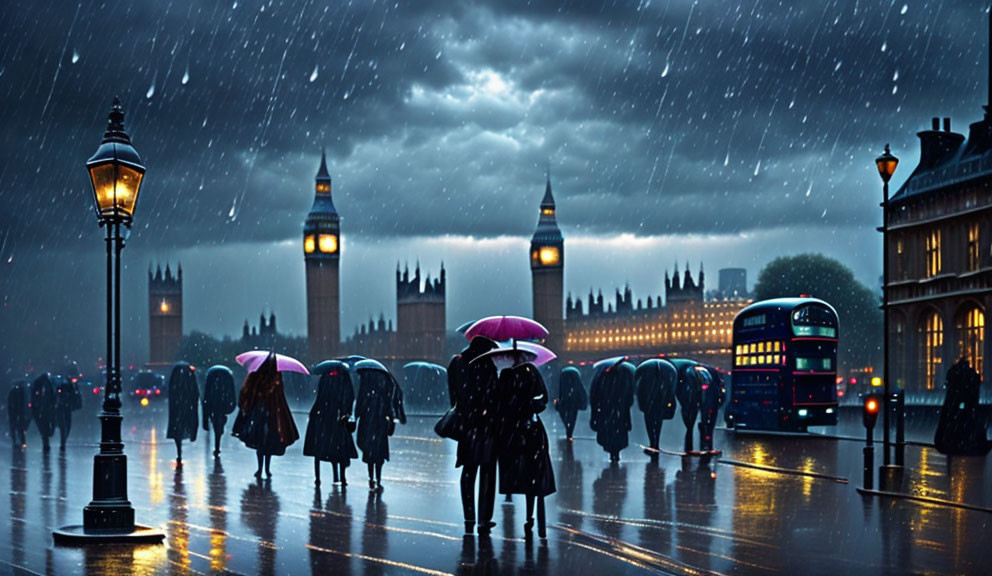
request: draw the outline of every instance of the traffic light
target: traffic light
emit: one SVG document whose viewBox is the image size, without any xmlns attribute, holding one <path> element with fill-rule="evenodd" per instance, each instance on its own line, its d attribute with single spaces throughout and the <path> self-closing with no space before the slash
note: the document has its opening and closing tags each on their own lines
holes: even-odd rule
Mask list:
<svg viewBox="0 0 992 576">
<path fill-rule="evenodd" d="M 863 423 L 866 429 L 870 432 L 874 427 L 879 413 L 881 409 L 881 398 L 877 395 L 872 394 L 864 396 L 863 411 Z"/>
</svg>

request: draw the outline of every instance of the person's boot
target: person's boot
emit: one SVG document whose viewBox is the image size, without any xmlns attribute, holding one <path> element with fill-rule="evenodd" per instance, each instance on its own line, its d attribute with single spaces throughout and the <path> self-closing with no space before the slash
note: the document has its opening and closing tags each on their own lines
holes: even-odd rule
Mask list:
<svg viewBox="0 0 992 576">
<path fill-rule="evenodd" d="M 475 523 L 474 521 L 466 520 L 464 523 L 465 529 L 465 533 L 466 535 L 470 535 L 474 533 L 475 529 Z"/>
</svg>

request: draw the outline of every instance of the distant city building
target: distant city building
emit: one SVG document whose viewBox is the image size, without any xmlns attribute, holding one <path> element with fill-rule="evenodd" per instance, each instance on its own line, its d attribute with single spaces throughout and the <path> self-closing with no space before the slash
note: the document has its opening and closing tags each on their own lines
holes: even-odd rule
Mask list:
<svg viewBox="0 0 992 576">
<path fill-rule="evenodd" d="M 274 312 L 271 312 L 267 320 L 265 313 L 260 314 L 258 326 L 250 326 L 248 320 L 246 319 L 243 326 L 241 340 L 246 350 L 253 349 L 274 349 L 273 345 L 280 337 L 276 324 L 276 316 Z"/>
<path fill-rule="evenodd" d="M 149 268 L 148 277 L 149 315 L 149 365 L 168 365 L 176 360 L 183 334 L 183 292 L 182 281 L 183 275 L 181 265 L 177 266 L 177 272 L 174 276 L 168 263 L 163 274 L 160 264 L 154 274 Z"/>
<path fill-rule="evenodd" d="M 718 298 L 745 298 L 748 296 L 747 285 L 747 270 L 744 268 L 723 268 L 718 271 Z"/>
<path fill-rule="evenodd" d="M 357 354 L 390 362 L 391 366 L 398 367 L 409 361 L 425 361 L 446 364 L 446 273 L 442 262 L 438 276 L 432 280 L 429 273 L 422 280 L 419 262 L 415 267 L 412 277 L 408 266 L 401 272 L 398 264 L 396 272 L 396 327 L 381 312 L 377 321 L 370 318 L 368 323 L 356 327 L 354 333 L 343 344 L 343 351 L 348 354 Z"/>
<path fill-rule="evenodd" d="M 992 373 L 992 332 L 985 315 L 992 304 L 992 130 L 992 93 L 990 89 L 990 101 L 983 119 L 970 125 L 968 136 L 951 131 L 950 118 L 944 118 L 942 129 L 938 118 L 933 118 L 931 129 L 919 132 L 921 147 L 919 164 L 888 203 L 889 232 L 886 237 L 890 253 L 888 290 L 890 309 L 891 368 L 895 382 L 909 391 L 940 390 L 948 368 L 963 356 L 984 377 Z"/>
<path fill-rule="evenodd" d="M 635 301 L 629 287 L 615 292 L 615 304 L 604 304 L 602 290 L 595 295 L 590 291 L 585 312 L 581 298 L 573 300 L 570 293 L 566 303 L 566 329 L 564 358 L 572 362 L 595 361 L 605 356 L 624 354 L 645 356 L 666 355 L 691 357 L 726 369 L 730 368 L 730 353 L 733 318 L 752 301 L 741 297 L 716 300 L 704 300 L 704 274 L 701 267 L 695 280 L 687 266 L 681 277 L 677 265 L 671 278 L 665 273 L 665 298 L 658 296 Z"/>
<path fill-rule="evenodd" d="M 314 202 L 304 224 L 303 242 L 306 276 L 306 288 L 308 355 L 310 360 L 315 362 L 325 359 L 337 357 L 340 343 L 340 298 L 339 265 L 341 245 L 339 216 L 332 200 L 332 183 L 326 162 L 326 153 L 322 153 L 320 166 L 315 178 L 315 195 Z"/>
</svg>

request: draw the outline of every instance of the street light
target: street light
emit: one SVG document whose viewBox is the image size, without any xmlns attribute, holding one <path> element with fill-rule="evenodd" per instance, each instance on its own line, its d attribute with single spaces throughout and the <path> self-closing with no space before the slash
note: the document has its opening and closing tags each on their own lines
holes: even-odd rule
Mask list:
<svg viewBox="0 0 992 576">
<path fill-rule="evenodd" d="M 888 184 L 897 167 L 899 162 L 898 158 L 891 154 L 889 144 L 885 144 L 884 153 L 875 160 L 878 172 L 883 182 L 883 200 L 880 205 L 883 211 L 883 224 L 881 230 L 883 237 L 883 291 L 882 295 L 883 321 L 883 344 L 884 354 L 882 379 L 884 399 L 883 404 L 883 466 L 890 466 L 890 379 L 889 318 L 888 288 L 889 284 L 889 244 L 887 236 L 889 212 L 888 208 L 889 196 Z M 897 450 L 897 465 L 902 465 L 903 460 L 902 455 Z"/>
<path fill-rule="evenodd" d="M 68 544 L 105 543 L 109 541 L 158 542 L 165 537 L 161 531 L 134 524 L 134 511 L 127 497 L 127 462 L 121 437 L 120 308 L 120 258 L 124 243 L 120 226 L 130 227 L 145 169 L 124 128 L 124 113 L 119 99 L 115 97 L 102 143 L 86 164 L 91 180 L 97 218 L 101 227 L 106 227 L 107 269 L 107 352 L 105 395 L 100 416 L 101 426 L 100 452 L 94 457 L 93 500 L 83 509 L 83 524 L 66 526 L 53 531 L 55 542 Z"/>
</svg>

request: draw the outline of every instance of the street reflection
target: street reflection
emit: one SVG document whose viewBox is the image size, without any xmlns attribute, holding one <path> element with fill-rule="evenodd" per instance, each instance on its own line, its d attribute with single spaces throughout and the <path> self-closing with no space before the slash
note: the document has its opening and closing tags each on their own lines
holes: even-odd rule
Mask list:
<svg viewBox="0 0 992 576">
<path fill-rule="evenodd" d="M 641 546 L 668 555 L 672 554 L 672 533 L 673 529 L 669 527 L 672 517 L 671 489 L 666 485 L 665 469 L 660 466 L 658 460 L 649 460 L 645 465 L 643 490 L 644 510 L 644 518 L 657 521 L 657 525 L 646 524 L 639 528 Z"/>
<path fill-rule="evenodd" d="M 387 517 L 387 506 L 380 493 L 370 492 L 366 503 L 365 518 L 361 540 L 361 547 L 363 556 L 379 559 L 385 559 L 388 551 L 388 539 L 384 534 Z M 376 575 L 387 574 L 386 568 L 380 562 L 370 562 L 365 565 L 364 574 Z"/>
<path fill-rule="evenodd" d="M 24 564 L 24 540 L 26 501 L 27 473 L 26 467 L 26 456 L 19 445 L 12 448 L 12 460 L 10 472 L 10 511 L 11 515 L 10 528 L 10 541 L 11 557 L 13 564 L 20 566 Z"/>
<path fill-rule="evenodd" d="M 616 521 L 623 517 L 623 509 L 627 495 L 627 472 L 626 465 L 613 463 L 602 469 L 600 475 L 593 483 L 593 511 L 598 516 L 605 516 L 609 518 L 598 518 L 595 523 L 602 533 L 610 537 L 620 539 L 622 531 L 623 524 Z"/>
<path fill-rule="evenodd" d="M 683 457 L 681 467 L 676 473 L 674 484 L 675 512 L 675 519 L 679 524 L 693 526 L 710 526 L 716 507 L 715 493 L 716 475 L 710 458 L 701 458 Z M 710 550 L 713 538 L 709 531 L 700 530 L 693 534 L 691 542 L 683 542 L 680 533 L 679 548 L 688 549 L 700 555 L 691 557 L 693 565 L 709 569 L 711 559 Z"/>
<path fill-rule="evenodd" d="M 480 536 L 477 541 L 475 536 L 465 535 L 462 540 L 462 546 L 457 569 L 455 573 L 459 576 L 494 576 L 500 573 L 500 562 L 495 557 L 491 537 L 487 536 Z"/>
<path fill-rule="evenodd" d="M 214 458 L 213 466 L 208 478 L 208 504 L 211 530 L 210 535 L 210 569 L 214 572 L 222 572 L 226 570 L 228 558 L 226 549 L 227 533 L 227 484 L 222 463 L 219 458 Z"/>
<path fill-rule="evenodd" d="M 559 521 L 581 531 L 582 528 L 583 516 L 574 512 L 584 509 L 584 494 L 583 467 L 581 462 L 575 459 L 574 452 L 574 443 L 562 438 L 559 442 L 559 452 L 562 456 L 562 460 L 558 462 L 556 471 L 558 490 L 555 496 L 559 511 Z"/>
<path fill-rule="evenodd" d="M 258 552 L 257 573 L 264 575 L 276 574 L 275 568 L 277 552 L 277 546 L 275 541 L 280 504 L 278 496 L 271 490 L 271 480 L 258 480 L 250 484 L 243 492 L 241 500 L 241 520 L 243 524 L 247 525 L 259 540 L 258 545 Z"/>
<path fill-rule="evenodd" d="M 106 545 L 84 547 L 84 573 L 88 575 L 120 576 L 124 575 L 141 576 L 156 574 L 160 574 L 163 566 L 167 563 L 166 550 L 164 546 L 158 545 L 104 544 Z"/>
<path fill-rule="evenodd" d="M 353 522 L 351 506 L 347 502 L 344 492 L 335 488 L 327 499 L 326 508 L 322 506 L 322 495 L 319 487 L 314 490 L 313 504 L 309 520 L 310 534 L 309 549 L 311 573 L 315 575 L 322 574 L 339 574 L 346 575 L 352 573 L 352 560 L 343 554 L 350 554 Z"/>
<path fill-rule="evenodd" d="M 189 569 L 191 562 L 189 546 L 188 506 L 183 478 L 183 469 L 180 467 L 175 469 L 173 487 L 169 497 L 169 520 L 167 527 L 168 557 L 173 566 L 184 570 Z"/>
</svg>

